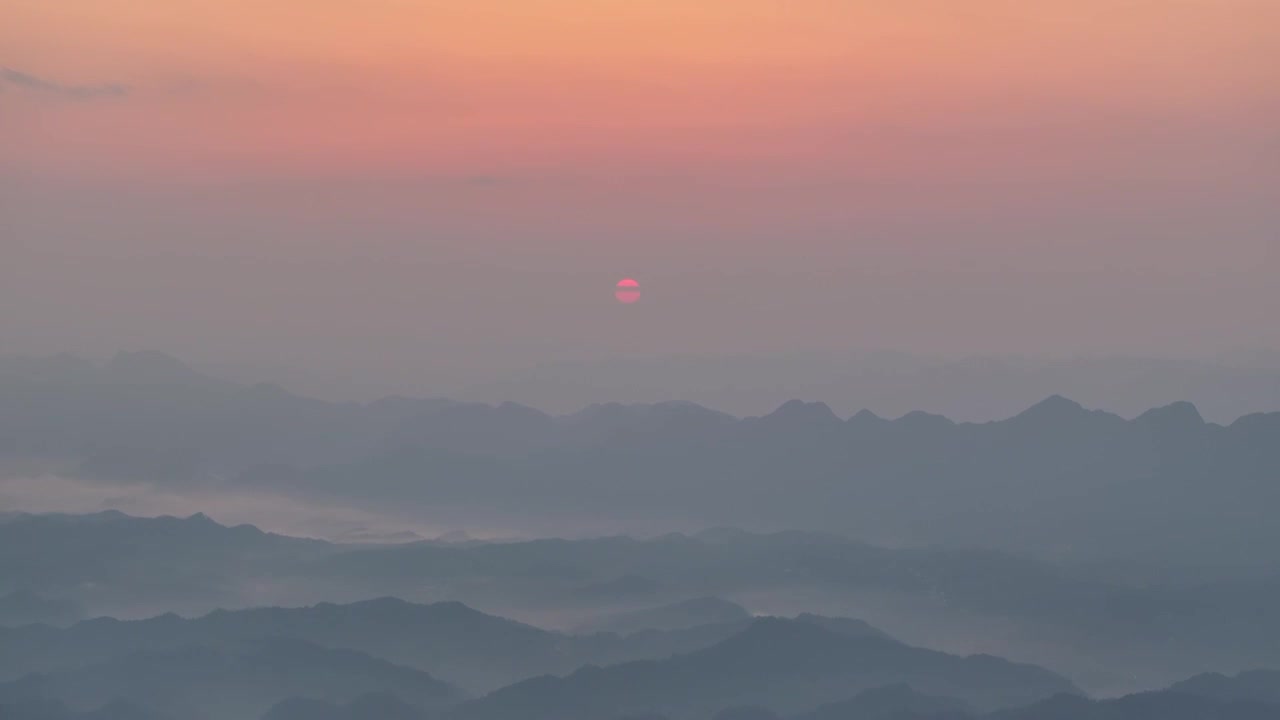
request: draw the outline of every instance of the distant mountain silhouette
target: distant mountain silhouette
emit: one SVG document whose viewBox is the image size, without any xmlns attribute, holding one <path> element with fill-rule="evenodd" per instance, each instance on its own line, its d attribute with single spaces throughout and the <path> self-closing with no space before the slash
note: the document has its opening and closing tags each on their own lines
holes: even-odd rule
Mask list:
<svg viewBox="0 0 1280 720">
<path fill-rule="evenodd" d="M 459 399 L 490 402 L 511 400 L 556 412 L 566 412 L 606 397 L 624 403 L 651 402 L 654 398 L 679 397 L 742 416 L 756 414 L 796 397 L 820 398 L 840 413 L 866 407 L 881 415 L 896 417 L 917 408 L 930 408 L 952 417 L 980 421 L 1006 417 L 1055 392 L 1129 417 L 1180 396 L 1194 401 L 1218 422 L 1260 410 L 1280 408 L 1280 361 L 1274 353 L 1240 361 L 1209 362 L 1160 358 L 1098 357 L 1063 360 L 987 357 L 947 360 L 894 353 L 854 353 L 838 358 L 789 353 L 766 357 L 721 356 L 617 359 L 601 363 L 558 363 L 458 392 Z"/>
<path fill-rule="evenodd" d="M 1005 421 L 973 424 L 916 411 L 888 421 L 863 413 L 843 422 L 825 404 L 792 400 L 761 417 L 738 419 L 687 403 L 598 405 L 558 418 L 527 407 L 394 398 L 367 404 L 336 404 L 300 397 L 271 386 L 246 386 L 204 377 L 165 355 L 127 354 L 101 365 L 66 358 L 0 363 L 0 458 L 73 462 L 83 478 L 201 486 L 233 481 L 243 488 L 334 499 L 353 504 L 439 505 L 535 517 L 573 507 L 588 517 L 660 524 L 672 502 L 703 526 L 789 527 L 850 533 L 877 543 L 982 546 L 1077 560 L 1126 560 L 1155 564 L 1271 566 L 1278 558 L 1280 533 L 1266 509 L 1279 501 L 1280 449 L 1280 413 L 1244 416 L 1227 427 L 1206 423 L 1189 403 L 1174 403 L 1127 420 L 1054 396 Z M 1232 516 L 1233 533 L 1219 533 L 1215 519 Z"/>
<path fill-rule="evenodd" d="M 844 420 L 826 403 L 781 399 L 773 412 L 740 419 L 689 403 L 598 404 L 558 417 L 525 406 L 393 397 L 365 404 L 322 402 L 269 385 L 249 386 L 211 378 L 162 353 L 131 353 L 100 364 L 74 358 L 0 359 L 0 464 L 23 493 L 70 487 L 113 494 L 121 484 L 164 492 L 164 502 L 227 491 L 222 501 L 275 499 L 401 516 L 515 518 L 529 527 L 628 527 L 645 536 L 479 542 L 454 532 L 433 540 L 363 526 L 342 533 L 352 544 L 285 537 L 247 525 L 228 527 L 205 516 L 138 518 L 111 511 L 82 515 L 0 512 L 0 716 L 5 720 L 272 720 L 374 717 L 410 720 L 616 720 L 628 716 L 688 720 L 839 720 L 1280 720 L 1280 676 L 1274 671 L 1197 675 L 1164 690 L 1118 696 L 1213 668 L 1280 667 L 1280 523 L 1280 413 L 1247 415 L 1218 426 L 1187 401 L 1115 416 L 1055 394 L 1002 420 L 974 424 L 919 410 L 888 418 L 864 411 Z M 756 618 L 727 597 L 759 609 L 852 608 L 873 622 L 811 614 Z M 551 631 L 481 612 L 475 606 L 567 626 L 594 618 L 579 634 Z M 1048 666 L 1113 699 L 1090 700 Z M 87 613 L 149 618 L 77 620 Z M 392 597 L 466 600 L 421 604 Z"/>
</svg>

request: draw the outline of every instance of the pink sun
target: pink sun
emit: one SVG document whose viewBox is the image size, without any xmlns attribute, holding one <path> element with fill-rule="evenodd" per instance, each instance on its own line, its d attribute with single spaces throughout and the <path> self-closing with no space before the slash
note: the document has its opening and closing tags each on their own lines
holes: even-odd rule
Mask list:
<svg viewBox="0 0 1280 720">
<path fill-rule="evenodd" d="M 620 303 L 627 304 L 637 303 L 641 296 L 640 287 L 639 283 L 635 280 L 631 278 L 626 278 L 616 283 L 615 297 Z"/>
</svg>

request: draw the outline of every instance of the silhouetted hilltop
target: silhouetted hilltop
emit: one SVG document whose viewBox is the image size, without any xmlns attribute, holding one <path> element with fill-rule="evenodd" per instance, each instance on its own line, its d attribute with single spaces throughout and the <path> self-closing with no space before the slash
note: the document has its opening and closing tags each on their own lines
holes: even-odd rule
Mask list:
<svg viewBox="0 0 1280 720">
<path fill-rule="evenodd" d="M 868 637 L 886 640 L 893 640 L 890 636 L 877 628 L 862 620 L 842 617 L 828 617 L 810 613 L 800 613 L 794 620 L 800 623 L 806 623 L 819 626 L 828 631 L 851 637 Z"/>
<path fill-rule="evenodd" d="M 1224 701 L 1253 701 L 1273 704 L 1280 707 L 1280 671 L 1270 670 L 1254 670 L 1240 673 L 1232 677 L 1217 673 L 1205 673 L 1175 684 L 1169 689 L 1173 692 L 1186 694 Z"/>
</svg>

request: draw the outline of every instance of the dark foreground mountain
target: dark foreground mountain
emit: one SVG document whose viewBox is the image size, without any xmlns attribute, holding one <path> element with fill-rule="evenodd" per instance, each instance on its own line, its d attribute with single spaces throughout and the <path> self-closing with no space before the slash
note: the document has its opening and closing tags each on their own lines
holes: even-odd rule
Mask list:
<svg viewBox="0 0 1280 720">
<path fill-rule="evenodd" d="M 186 518 L 135 518 L 113 510 L 86 515 L 44 514 L 0 514 L 0 592 L 73 599 L 93 613 L 156 614 L 177 608 L 241 606 L 241 585 L 293 572 L 332 551 L 328 543 L 265 533 L 250 525 L 226 527 L 199 513 Z"/>
<path fill-rule="evenodd" d="M 324 604 L 301 608 L 267 608 L 217 612 L 190 620 L 170 614 L 140 621 L 122 621 L 106 618 L 83 622 L 62 630 L 44 626 L 0 629 L 0 679 L 32 672 L 51 672 L 88 663 L 108 663 L 122 655 L 134 653 L 171 653 L 188 647 L 223 648 L 236 651 L 263 638 L 293 638 L 324 647 L 353 649 L 446 679 L 478 694 L 536 675 L 569 673 L 585 664 L 608 664 L 643 658 L 659 658 L 707 647 L 741 632 L 750 625 L 750 620 L 710 624 L 674 631 L 646 631 L 624 636 L 613 634 L 570 635 L 542 629 L 476 611 L 456 601 L 422 605 L 384 598 L 345 605 Z M 805 615 L 798 620 L 851 636 L 888 637 L 858 620 Z"/>
<path fill-rule="evenodd" d="M 0 697 L 6 694 L 48 698 L 78 710 L 100 707 L 116 699 L 178 717 L 194 711 L 211 720 L 235 720 L 256 717 L 281 700 L 300 696 L 345 703 L 370 693 L 390 693 L 423 708 L 437 708 L 458 702 L 465 697 L 460 690 L 425 673 L 350 650 L 325 648 L 293 639 L 261 639 L 239 648 L 188 646 L 175 650 L 134 652 L 109 661 L 24 677 L 0 687 Z"/>
<path fill-rule="evenodd" d="M 0 593 L 17 591 L 75 599 L 95 613 L 150 616 L 173 608 L 190 615 L 207 613 L 211 604 L 233 607 L 262 604 L 309 605 L 327 597 L 450 597 L 528 617 L 550 610 L 574 618 L 618 611 L 618 599 L 581 596 L 582 587 L 611 585 L 617 578 L 644 577 L 661 589 L 645 603 L 679 602 L 691 597 L 755 598 L 755 609 L 784 616 L 810 608 L 802 598 L 850 609 L 908 641 L 958 651 L 1012 656 L 1070 673 L 1093 691 L 1111 694 L 1161 686 L 1207 668 L 1280 667 L 1280 579 L 1216 581 L 1184 585 L 1100 578 L 1094 571 L 985 551 L 879 548 L 828 534 L 788 532 L 764 535 L 728 530 L 636 540 L 626 537 L 456 545 L 425 543 L 394 546 L 349 546 L 270 535 L 247 526 L 227 528 L 199 515 L 188 518 L 133 518 L 116 512 L 84 516 L 0 515 Z M 279 633 L 338 647 L 352 647 L 423 669 L 479 692 L 541 672 L 567 673 L 584 663 L 606 664 L 691 651 L 721 641 L 742 627 L 723 623 L 676 631 L 644 631 L 623 639 L 607 636 L 572 640 L 528 628 L 511 630 L 512 643 L 468 644 L 464 635 L 445 643 L 450 623 L 419 617 L 424 637 L 440 632 L 440 647 L 461 647 L 447 671 L 429 650 L 413 645 L 413 636 L 377 620 L 383 614 L 431 615 L 422 610 L 356 606 L 346 610 L 323 606 L 291 615 Z M 11 648 L 62 642 L 40 638 L 89 637 L 82 629 L 63 637 L 49 629 L 0 629 L 0 679 L 22 671 Z M 330 614 L 362 630 L 344 637 L 325 627 Z M 100 659 L 93 647 L 73 644 L 70 653 Z M 211 631 L 189 637 L 193 644 L 208 644 Z M 98 622 L 105 636 L 117 640 L 107 621 Z M 28 654 L 37 664 L 47 648 Z M 495 647 L 492 657 L 472 650 Z M 216 627 L 213 618 L 192 627 Z M 989 635 L 968 628 L 995 627 Z M 432 612 L 448 618 L 447 606 Z"/>
<path fill-rule="evenodd" d="M 566 677 L 544 677 L 525 681 L 463 705 L 449 715 L 455 720 L 593 720 L 649 712 L 676 718 L 704 717 L 732 704 L 759 705 L 789 714 L 848 697 L 852 690 L 905 682 L 926 692 L 960 698 L 975 707 L 988 709 L 1024 703 L 1074 689 L 1070 682 L 1043 669 L 984 656 L 961 657 L 915 648 L 882 638 L 845 636 L 810 623 L 769 618 L 756 621 L 746 631 L 704 650 L 657 661 L 641 661 L 606 667 L 585 667 Z"/>
<path fill-rule="evenodd" d="M 0 638 L 0 650 L 12 666 L 58 665 L 57 669 L 0 684 L 0 698 L 22 698 L 30 708 L 41 702 L 70 717 L 113 702 L 171 716 L 232 720 L 264 714 L 272 720 L 295 718 L 438 718 L 583 719 L 654 710 L 685 718 L 740 702 L 798 711 L 855 689 L 890 682 L 907 682 L 966 698 L 974 707 L 995 707 L 1074 690 L 1068 681 L 1039 668 L 982 656 L 965 658 L 906 646 L 857 621 L 809 615 L 790 621 L 774 618 L 706 626 L 685 630 L 705 643 L 721 632 L 729 636 L 699 650 L 663 659 L 584 667 L 562 677 L 547 676 L 520 682 L 468 703 L 461 692 L 429 674 L 360 652 L 272 635 L 280 631 L 430 658 L 448 671 L 538 648 L 523 661 L 554 667 L 564 664 L 564 654 L 630 640 L 613 635 L 569 637 L 478 613 L 454 602 L 421 607 L 389 599 L 346 606 L 220 612 L 192 621 L 170 615 L 147 621 L 94 620 L 61 630 L 45 626 L 19 628 Z M 648 631 L 637 635 L 643 647 L 655 648 L 652 638 L 680 631 Z"/>
</svg>

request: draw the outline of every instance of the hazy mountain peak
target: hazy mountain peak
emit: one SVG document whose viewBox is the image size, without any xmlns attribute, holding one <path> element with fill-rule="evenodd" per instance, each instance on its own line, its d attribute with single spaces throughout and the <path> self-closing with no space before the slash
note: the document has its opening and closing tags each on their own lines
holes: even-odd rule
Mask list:
<svg viewBox="0 0 1280 720">
<path fill-rule="evenodd" d="M 1169 689 L 1175 692 L 1228 701 L 1257 701 L 1275 703 L 1280 703 L 1280 670 L 1255 670 L 1242 672 L 1234 677 L 1219 673 L 1204 673 L 1175 684 Z"/>
<path fill-rule="evenodd" d="M 951 427 L 955 425 L 954 421 L 944 416 L 921 411 L 912 411 L 892 422 L 896 424 L 911 429 L 921 430 Z"/>
<path fill-rule="evenodd" d="M 847 421 L 850 425 L 863 426 L 876 426 L 888 424 L 890 421 L 867 409 L 860 410 Z"/>
<path fill-rule="evenodd" d="M 1232 423 L 1231 428 L 1248 432 L 1258 431 L 1263 432 L 1271 431 L 1280 433 L 1280 412 L 1270 412 L 1268 413 L 1254 413 L 1242 416 Z"/>
<path fill-rule="evenodd" d="M 893 637 L 863 620 L 854 618 L 836 617 L 829 617 L 812 613 L 802 613 L 794 618 L 795 622 L 813 625 L 829 631 L 850 637 L 871 637 L 898 642 Z"/>
<path fill-rule="evenodd" d="M 1161 429 L 1175 430 L 1195 428 L 1205 424 L 1203 418 L 1195 405 L 1185 401 L 1179 401 L 1166 406 L 1152 409 L 1144 413 L 1137 418 L 1136 422 Z"/>
<path fill-rule="evenodd" d="M 784 403 L 773 412 L 767 415 L 762 419 L 772 422 L 785 422 L 803 424 L 835 423 L 841 421 L 826 403 L 820 402 L 807 402 L 797 399 L 793 399 Z"/>
<path fill-rule="evenodd" d="M 413 603 L 391 596 L 382 596 L 380 597 L 358 601 L 351 603 L 349 607 L 356 610 L 367 610 L 382 611 L 399 610 L 414 606 Z M 343 606 L 330 603 L 321 603 L 318 607 L 328 607 L 339 608 Z"/>
<path fill-rule="evenodd" d="M 1078 403 L 1062 396 L 1055 394 L 1043 400 L 1017 415 L 1015 419 L 1038 419 L 1042 418 L 1053 419 L 1076 416 L 1087 413 L 1084 407 Z"/>
</svg>

